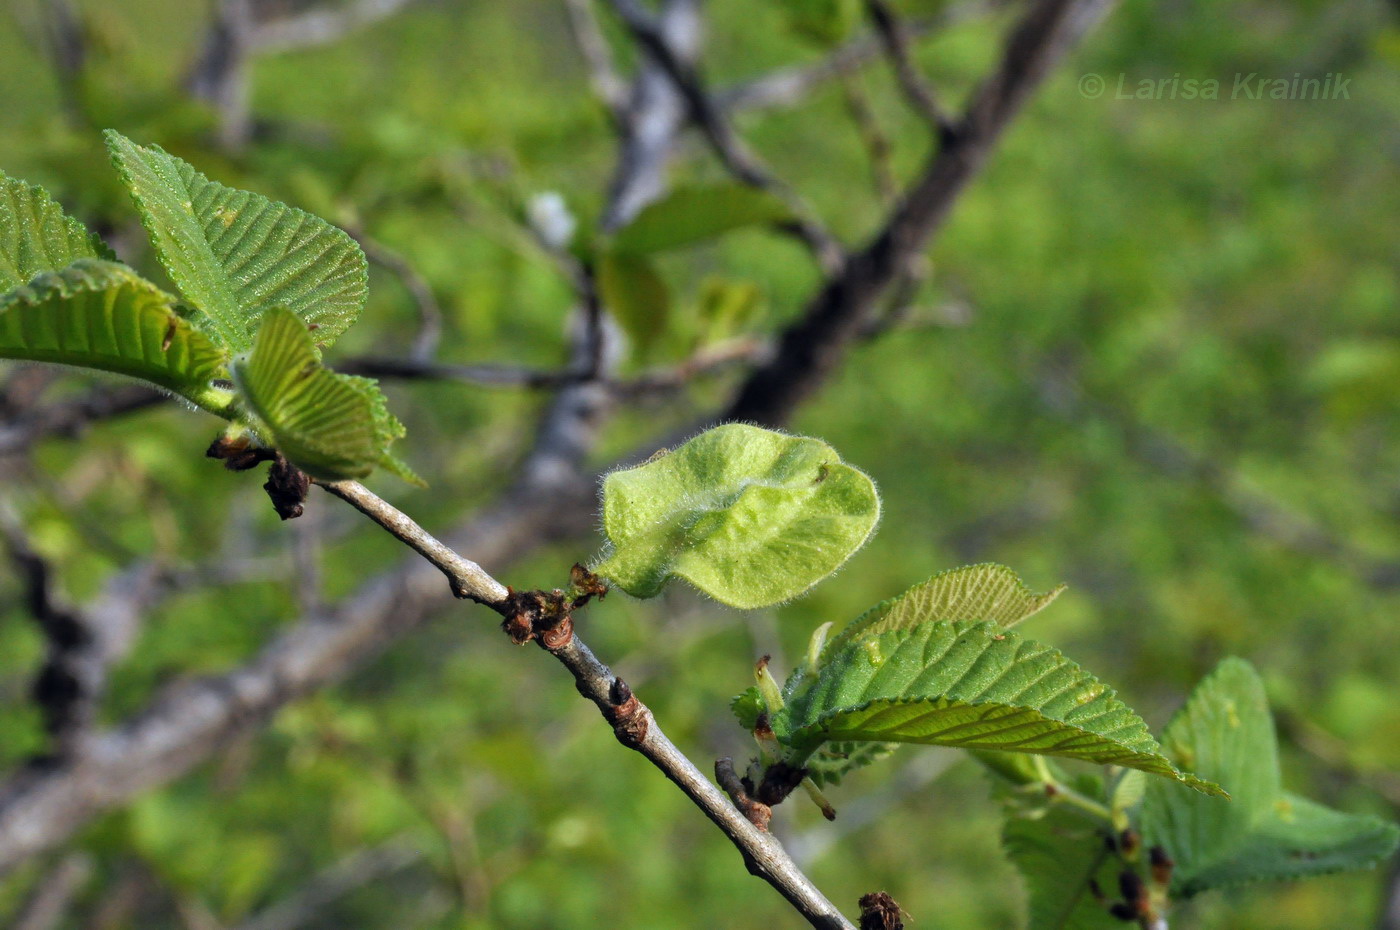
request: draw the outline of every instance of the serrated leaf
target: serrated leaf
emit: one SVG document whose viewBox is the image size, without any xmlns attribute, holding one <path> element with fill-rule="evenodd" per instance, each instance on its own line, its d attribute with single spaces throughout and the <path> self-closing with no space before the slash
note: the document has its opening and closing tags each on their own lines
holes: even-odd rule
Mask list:
<svg viewBox="0 0 1400 930">
<path fill-rule="evenodd" d="M 988 621 L 1009 629 L 1047 606 L 1066 588 L 1063 584 L 1045 593 L 1037 594 L 1031 591 L 1011 569 L 998 564 L 984 563 L 942 572 L 896 597 L 881 603 L 855 620 L 826 645 L 822 655 L 829 656 L 853 641 L 893 630 L 910 629 L 927 622 L 967 622 Z"/>
<path fill-rule="evenodd" d="M 808 777 L 820 787 L 839 785 L 844 778 L 853 771 L 884 759 L 899 748 L 899 744 L 891 742 L 841 742 L 823 744 L 820 749 L 807 759 L 804 765 L 808 772 Z"/>
<path fill-rule="evenodd" d="M 601 299 L 634 343 L 641 354 L 645 354 L 665 332 L 670 313 L 671 298 L 669 289 L 651 261 L 643 255 L 608 252 L 601 256 L 598 272 L 598 286 Z"/>
<path fill-rule="evenodd" d="M 1090 891 L 1090 881 L 1095 879 L 1104 890 L 1116 888 L 1117 871 L 1122 867 L 1107 850 L 1102 832 L 1089 821 L 1071 809 L 1052 807 L 1039 812 L 1036 818 L 1008 813 L 1003 831 L 1003 846 L 1025 883 L 1028 900 L 1027 930 L 1123 930 L 1127 925 L 1112 917 L 1104 906 L 1095 900 Z"/>
<path fill-rule="evenodd" d="M 1005 631 L 997 624 L 984 622 L 968 627 L 929 622 L 910 630 L 895 630 L 850 643 L 823 666 L 809 689 L 796 696 L 780 714 L 787 717 L 785 728 L 775 727 L 801 759 L 827 741 L 885 741 L 1043 754 L 1134 768 L 1183 782 L 1207 793 L 1223 793 L 1218 787 L 1177 770 L 1162 754 L 1143 721 L 1116 697 L 1113 691 L 1054 649 Z"/>
<path fill-rule="evenodd" d="M 160 260 L 186 299 L 210 318 L 213 330 L 235 354 L 249 350 L 263 314 L 273 307 L 282 306 L 316 330 L 315 342 L 327 346 L 354 322 L 364 305 L 367 287 L 367 266 L 362 251 L 348 235 L 317 217 L 254 193 L 231 188 L 207 178 L 187 163 L 155 146 L 141 147 L 110 129 L 106 134 L 110 155 L 133 199 Z"/>
<path fill-rule="evenodd" d="M 59 271 L 40 274 L 28 284 L 0 296 L 0 357 L 77 366 L 143 379 L 218 412 L 217 397 L 228 394 L 212 387 L 211 381 L 224 373 L 225 355 L 212 341 L 174 311 L 175 299 L 121 264 L 94 259 L 82 259 Z"/>
<path fill-rule="evenodd" d="M 334 373 L 321 365 L 315 344 L 304 323 L 285 308 L 268 309 L 250 355 L 235 362 L 233 372 L 236 385 L 260 433 L 291 462 L 313 477 L 330 481 L 364 477 L 377 465 L 402 468 L 388 454 L 388 445 L 403 434 L 402 426 L 388 411 L 384 397 L 371 379 Z"/>
<path fill-rule="evenodd" d="M 1370 866 L 1394 852 L 1397 838 L 1396 826 L 1372 818 L 1341 813 L 1282 791 L 1273 720 L 1258 673 L 1243 659 L 1227 659 L 1197 687 L 1189 701 L 1164 732 L 1167 746 L 1200 774 L 1227 783 L 1235 800 L 1227 806 L 1155 783 L 1148 786 L 1142 816 L 1144 833 L 1152 843 L 1161 844 L 1176 861 L 1172 890 L 1176 896 L 1189 897 L 1206 890 L 1265 880 L 1285 879 Z"/>
<path fill-rule="evenodd" d="M 742 727 L 746 730 L 752 731 L 756 727 L 759 716 L 767 711 L 766 705 L 757 687 L 751 686 L 733 698 L 730 703 L 730 709 Z"/>
<path fill-rule="evenodd" d="M 748 425 L 728 424 L 706 431 L 675 450 L 637 467 L 614 472 L 603 483 L 603 523 L 612 549 L 594 570 L 636 597 L 654 597 L 674 577 L 682 578 L 721 602 L 740 608 L 756 608 L 784 601 L 800 594 L 844 563 L 867 539 L 879 518 L 879 498 L 869 477 L 843 462 L 832 448 L 819 440 L 790 436 Z"/>
<path fill-rule="evenodd" d="M 724 184 L 720 185 L 681 187 L 643 209 L 632 222 L 622 229 L 613 240 L 613 249 L 619 252 L 650 253 L 692 246 L 742 227 L 778 223 L 791 218 L 791 211 L 780 199 L 769 193 L 750 187 Z"/>
<path fill-rule="evenodd" d="M 115 259 L 109 249 L 80 223 L 66 215 L 58 204 L 41 188 L 0 173 L 0 292 L 5 292 L 28 283 L 39 273 L 58 271 L 81 259 Z"/>
</svg>

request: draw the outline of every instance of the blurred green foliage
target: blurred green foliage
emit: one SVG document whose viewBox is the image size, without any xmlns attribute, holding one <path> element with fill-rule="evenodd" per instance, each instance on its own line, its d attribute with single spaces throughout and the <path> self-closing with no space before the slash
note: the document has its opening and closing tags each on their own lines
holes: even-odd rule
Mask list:
<svg viewBox="0 0 1400 930">
<path fill-rule="evenodd" d="M 1259 667 L 1281 724 L 1284 785 L 1335 807 L 1393 817 L 1400 802 L 1400 530 L 1400 284 L 1394 264 L 1400 41 L 1393 10 L 1378 0 L 1198 1 L 1121 8 L 1043 87 L 964 198 L 930 255 L 933 271 L 910 327 L 862 345 L 793 428 L 823 438 L 879 482 L 886 513 L 876 538 L 833 580 L 784 608 L 738 614 L 675 591 L 659 605 L 610 599 L 583 618 L 590 644 L 638 689 L 679 744 L 698 760 L 750 751 L 724 709 L 760 653 L 797 656 L 819 622 L 844 621 L 938 569 L 989 558 L 1015 567 L 1033 587 L 1071 586 L 1035 632 L 1103 674 L 1157 728 L 1221 656 L 1240 653 Z M 176 900 L 234 925 L 354 850 L 403 837 L 425 858 L 328 907 L 319 926 L 459 928 L 790 926 L 794 919 L 772 890 L 749 877 L 726 840 L 645 762 L 622 750 L 554 664 L 512 649 L 485 612 L 463 608 L 402 642 L 343 684 L 288 709 L 264 732 L 84 833 L 99 870 L 81 903 L 90 908 L 123 882 L 149 888 L 128 927 L 183 927 Z M 446 361 L 561 362 L 571 288 L 518 227 L 528 197 L 556 190 L 584 220 L 599 214 L 615 146 L 604 112 L 590 96 L 561 4 L 429 2 L 330 46 L 262 58 L 253 65 L 253 110 L 264 130 L 244 155 L 222 155 L 210 145 L 212 117 L 177 90 L 205 26 L 199 6 L 172 0 L 81 4 L 94 52 L 82 91 L 90 125 L 67 118 L 46 60 L 25 34 L 33 6 L 21 1 L 0 33 L 0 166 L 45 187 L 159 282 L 94 128 L 158 143 L 211 175 L 362 229 L 412 260 L 447 310 Z M 37 450 L 25 518 L 71 598 L 91 597 L 114 568 L 142 555 L 266 560 L 261 576 L 181 594 L 148 619 L 134 658 L 119 668 L 105 714 L 115 722 L 173 679 L 232 666 L 298 613 L 285 558 L 292 538 L 249 477 L 226 473 L 200 456 L 217 423 L 176 408 L 141 413 Z M 982 772 L 942 750 L 909 749 L 834 788 L 835 825 L 796 801 L 778 810 L 778 826 L 833 901 L 889 889 L 921 927 L 1010 927 L 1021 907 Z M 375 485 L 434 529 L 445 527 L 499 490 L 526 444 L 541 396 L 444 384 L 389 385 L 411 436 L 401 451 L 433 490 Z M 688 349 L 719 286 L 757 289 L 741 317 L 748 332 L 770 332 L 799 310 L 818 274 L 794 244 L 755 229 L 654 261 L 674 299 L 675 330 L 645 361 L 677 360 Z M 840 85 L 830 85 L 795 109 L 744 116 L 740 128 L 845 238 L 868 235 L 882 209 Z M 1368 926 L 1378 906 L 1381 874 L 1357 874 L 1201 897 L 1172 926 L 1312 930 Z M 722 85 L 823 54 L 772 4 L 712 2 L 706 72 Z M 6 580 L 0 610 L 0 761 L 8 766 L 43 748 L 40 723 L 25 694 L 42 646 Z M 1238 74 L 1345 73 L 1349 100 L 1115 100 L 1117 78 L 1219 78 L 1227 89 Z M 347 595 L 371 568 L 402 557 L 393 540 L 320 498 L 325 597 Z M 960 101 L 995 56 L 1003 15 L 976 17 L 921 44 L 918 58 L 947 96 Z M 408 347 L 416 312 L 398 280 L 375 269 L 369 307 L 335 354 Z M 851 78 L 893 141 L 892 170 L 906 178 L 925 156 L 925 139 L 879 66 Z M 722 395 L 705 383 L 673 404 L 630 410 L 608 434 L 599 462 Z M 502 575 L 517 587 L 557 585 L 596 542 L 548 551 Z M 44 874 L 39 862 L 0 883 L 2 915 Z M 721 170 L 700 155 L 677 162 L 676 183 L 722 182 Z M 1089 100 L 1078 89 L 1084 73 L 1104 76 L 1109 93 Z M 906 0 L 904 12 L 927 14 L 938 0 Z M 73 375 L 49 393 L 77 392 L 89 381 Z"/>
</svg>

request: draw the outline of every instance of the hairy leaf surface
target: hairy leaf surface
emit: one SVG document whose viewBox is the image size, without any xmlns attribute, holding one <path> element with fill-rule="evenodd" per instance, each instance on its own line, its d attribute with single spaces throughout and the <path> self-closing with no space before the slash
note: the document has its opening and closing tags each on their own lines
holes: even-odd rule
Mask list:
<svg viewBox="0 0 1400 930">
<path fill-rule="evenodd" d="M 402 427 L 388 411 L 383 395 L 372 380 L 334 373 L 321 365 L 313 340 L 304 323 L 285 308 L 273 308 L 266 313 L 251 355 L 233 365 L 236 384 L 265 438 L 293 463 L 317 479 L 334 480 L 364 477 L 377 465 L 386 465 L 397 472 L 404 468 L 388 455 L 388 445 L 403 434 Z"/>
<path fill-rule="evenodd" d="M 59 271 L 40 274 L 29 283 L 0 297 L 0 357 L 79 366 L 142 379 L 184 396 L 198 404 L 210 406 L 214 393 L 210 382 L 224 371 L 225 355 L 212 341 L 174 311 L 174 299 L 124 265 L 95 259 L 82 259 Z"/>
<path fill-rule="evenodd" d="M 1095 899 L 1090 890 L 1090 880 L 1096 880 L 1102 889 L 1116 888 L 1117 872 L 1123 867 L 1107 850 L 1101 830 L 1074 810 L 1052 806 L 1036 819 L 1014 814 L 1008 814 L 1003 831 L 1003 844 L 1009 857 L 1022 876 L 1028 896 L 1027 930 L 1123 930 L 1127 925 L 1110 916 L 1106 908 Z"/>
<path fill-rule="evenodd" d="M 604 482 L 603 519 L 612 550 L 594 569 L 634 596 L 655 597 L 672 577 L 683 578 L 717 600 L 741 608 L 757 608 L 793 598 L 836 569 L 865 542 L 879 518 L 879 498 L 869 477 L 843 462 L 832 448 L 819 440 L 791 436 L 742 424 L 728 424 L 710 430 L 641 466 L 612 473 Z"/>
<path fill-rule="evenodd" d="M 1064 589 L 1064 584 L 1039 595 L 1029 590 L 1013 570 L 1001 565 L 985 563 L 942 572 L 896 597 L 881 603 L 854 621 L 828 643 L 823 651 L 824 656 L 832 655 L 851 642 L 893 630 L 910 629 L 927 622 L 987 621 L 1009 628 L 1048 606 Z"/>
<path fill-rule="evenodd" d="M 790 218 L 791 212 L 783 202 L 772 194 L 749 187 L 731 184 L 680 187 L 642 210 L 633 221 L 620 231 L 613 242 L 614 249 L 620 252 L 648 253 L 688 247 L 743 227 L 776 223 Z"/>
<path fill-rule="evenodd" d="M 235 354 L 249 350 L 262 316 L 273 306 L 285 307 L 305 323 L 316 327 L 315 342 L 327 346 L 352 324 L 364 306 L 367 287 L 367 266 L 361 250 L 347 234 L 313 215 L 262 196 L 211 181 L 187 163 L 154 146 L 142 147 L 110 130 L 105 134 L 111 158 L 132 196 L 160 260 L 187 300 L 209 317 L 214 331 Z"/>
<path fill-rule="evenodd" d="M 1230 787 L 1235 803 L 1223 805 L 1164 784 L 1149 784 L 1143 810 L 1143 830 L 1150 842 L 1162 844 L 1178 863 L 1173 876 L 1173 893 L 1185 898 L 1206 890 L 1258 881 L 1286 879 L 1371 866 L 1395 850 L 1397 828 L 1374 818 L 1340 813 L 1282 790 L 1273 721 L 1261 681 L 1251 665 L 1241 659 L 1227 659 L 1197 687 L 1190 700 L 1165 731 L 1165 743 L 1175 754 L 1204 777 L 1215 778 Z"/>
<path fill-rule="evenodd" d="M 114 259 L 112 253 L 98 238 L 77 221 L 67 216 L 59 205 L 41 188 L 0 173 L 0 293 L 28 283 L 39 273 L 58 271 L 81 259 Z"/>
<path fill-rule="evenodd" d="M 1222 793 L 1218 787 L 1177 770 L 1162 754 L 1143 721 L 1116 697 L 1114 692 L 1056 650 L 1005 631 L 997 624 L 984 622 L 968 627 L 929 622 L 911 630 L 893 630 L 849 644 L 825 664 L 808 690 L 796 696 L 778 716 L 787 715 L 785 739 L 800 753 L 811 752 L 827 741 L 879 741 L 948 745 L 962 748 L 1038 753 L 1135 768 L 1181 781 L 1208 793 Z"/>
</svg>

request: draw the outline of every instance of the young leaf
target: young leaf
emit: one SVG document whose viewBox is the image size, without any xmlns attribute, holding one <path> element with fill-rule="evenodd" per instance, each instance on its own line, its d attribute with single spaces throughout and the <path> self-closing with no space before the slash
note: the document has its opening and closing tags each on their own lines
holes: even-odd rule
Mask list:
<svg viewBox="0 0 1400 930">
<path fill-rule="evenodd" d="M 224 373 L 224 352 L 173 310 L 175 300 L 122 264 L 84 258 L 59 271 L 40 274 L 29 283 L 0 297 L 0 357 L 78 366 L 139 378 L 181 395 L 206 408 L 222 413 L 227 392 L 213 387 L 210 381 Z"/>
<path fill-rule="evenodd" d="M 1043 594 L 1032 593 L 1011 568 L 986 562 L 942 572 L 896 597 L 883 602 L 856 619 L 826 645 L 822 655 L 830 656 L 851 642 L 892 630 L 910 629 L 927 622 L 987 621 L 1009 629 L 1049 605 L 1066 588 L 1063 584 Z"/>
<path fill-rule="evenodd" d="M 1054 649 L 1018 636 L 993 623 L 984 622 L 968 627 L 929 622 L 909 630 L 893 630 L 849 644 L 825 663 L 809 689 L 791 699 L 774 729 L 796 751 L 799 761 L 828 741 L 904 742 L 1053 755 L 1138 769 L 1186 783 L 1203 792 L 1224 795 L 1219 787 L 1177 770 L 1159 751 L 1144 722 L 1115 696 L 1114 692 Z"/>
<path fill-rule="evenodd" d="M 598 273 L 598 287 L 601 298 L 643 355 L 665 331 L 670 311 L 670 292 L 651 260 L 642 255 L 608 252 L 601 256 Z"/>
<path fill-rule="evenodd" d="M 267 310 L 250 356 L 233 365 L 234 380 L 263 437 L 293 463 L 313 477 L 332 481 L 366 476 L 377 465 L 384 465 L 412 481 L 411 473 L 388 454 L 388 445 L 403 434 L 401 425 L 388 411 L 383 396 L 372 380 L 334 373 L 321 365 L 312 336 L 303 323 L 289 311 L 280 307 Z"/>
<path fill-rule="evenodd" d="M 839 785 L 845 776 L 855 770 L 871 764 L 887 757 L 899 748 L 899 744 L 892 742 L 840 742 L 823 744 L 820 749 L 807 759 L 804 765 L 808 772 L 808 777 L 820 787 Z"/>
<path fill-rule="evenodd" d="M 187 163 L 154 146 L 141 147 L 110 129 L 105 135 L 111 157 L 131 195 L 162 264 L 188 301 L 208 316 L 221 340 L 235 353 L 248 351 L 263 314 L 276 305 L 287 308 L 305 324 L 316 326 L 316 342 L 327 346 L 352 324 L 364 306 L 367 284 L 367 265 L 361 250 L 347 234 L 314 216 L 251 192 L 231 188 L 206 178 Z"/>
<path fill-rule="evenodd" d="M 1278 880 L 1372 866 L 1395 850 L 1398 832 L 1394 826 L 1372 818 L 1337 812 L 1282 790 L 1273 722 L 1261 680 L 1246 661 L 1228 658 L 1198 686 L 1189 701 L 1165 731 L 1165 743 L 1200 774 L 1228 784 L 1236 801 L 1224 806 L 1162 784 L 1149 784 L 1143 808 L 1143 831 L 1149 842 L 1161 844 L 1177 863 L 1173 876 L 1173 895 L 1189 897 L 1205 890 L 1268 880 Z"/>
<path fill-rule="evenodd" d="M 777 223 L 791 218 L 791 212 L 781 200 L 769 193 L 749 187 L 725 184 L 720 185 L 681 187 L 642 210 L 635 219 L 618 233 L 612 246 L 617 252 L 650 253 L 688 247 L 742 227 Z"/>
<path fill-rule="evenodd" d="M 1092 879 L 1103 889 L 1116 889 L 1117 873 L 1123 867 L 1106 848 L 1103 835 L 1087 819 L 1065 807 L 1051 807 L 1035 818 L 1009 813 L 1003 831 L 1003 844 L 1009 857 L 1023 878 L 1029 900 L 1027 930 L 1123 930 L 1127 925 L 1111 916 L 1104 905 L 1095 900 L 1089 887 Z"/>
<path fill-rule="evenodd" d="M 637 467 L 611 473 L 604 482 L 603 521 L 612 550 L 594 570 L 634 597 L 655 597 L 672 577 L 681 577 L 719 601 L 740 608 L 758 608 L 796 597 L 837 568 L 866 541 L 879 517 L 879 498 L 869 477 L 843 462 L 831 447 L 815 439 L 794 437 L 748 425 L 728 424 L 704 432 L 678 448 Z"/>
<path fill-rule="evenodd" d="M 58 271 L 80 259 L 114 259 L 113 255 L 100 240 L 75 220 L 65 215 L 61 208 L 44 190 L 0 173 L 0 293 L 28 283 L 39 273 Z"/>
</svg>

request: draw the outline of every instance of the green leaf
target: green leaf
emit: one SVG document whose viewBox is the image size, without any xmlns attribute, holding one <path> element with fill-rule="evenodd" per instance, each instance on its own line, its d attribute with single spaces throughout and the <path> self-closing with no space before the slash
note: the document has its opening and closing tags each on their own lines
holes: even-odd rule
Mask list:
<svg viewBox="0 0 1400 930">
<path fill-rule="evenodd" d="M 839 785 L 846 775 L 855 770 L 886 758 L 899 748 L 899 744 L 892 742 L 841 742 L 824 744 L 803 763 L 810 778 L 820 787 Z"/>
<path fill-rule="evenodd" d="M 294 464 L 315 478 L 333 481 L 366 476 L 378 464 L 413 475 L 387 453 L 389 444 L 403 435 L 403 428 L 389 412 L 384 398 L 373 380 L 334 373 L 321 365 L 313 339 L 305 324 L 284 307 L 267 310 L 250 356 L 236 361 L 233 367 L 234 380 L 259 433 Z"/>
<path fill-rule="evenodd" d="M 211 340 L 174 311 L 175 300 L 122 264 L 84 258 L 59 271 L 40 274 L 29 283 L 0 297 L 0 357 L 77 366 L 139 378 L 181 395 L 215 412 L 222 412 L 227 392 L 213 387 L 210 382 L 224 373 L 225 355 Z"/>
<path fill-rule="evenodd" d="M 910 630 L 894 630 L 847 645 L 822 667 L 809 689 L 793 698 L 777 717 L 787 717 L 774 729 L 795 751 L 799 761 L 828 741 L 889 741 L 1044 754 L 1133 768 L 1181 781 L 1204 792 L 1223 794 L 1218 787 L 1177 770 L 1162 754 L 1143 721 L 1116 697 L 1114 692 L 1053 648 L 1011 634 L 995 623 L 984 622 L 968 627 L 929 622 Z"/>
<path fill-rule="evenodd" d="M 788 21 L 788 26 L 794 33 L 824 46 L 834 44 L 844 39 L 851 31 L 860 18 L 861 8 L 860 0 L 782 0 L 781 5 Z"/>
<path fill-rule="evenodd" d="M 725 184 L 719 185 L 680 187 L 643 209 L 634 220 L 619 232 L 612 243 L 617 252 L 650 253 L 692 246 L 742 227 L 778 223 L 791 218 L 791 212 L 782 201 L 770 193 L 749 187 Z"/>
<path fill-rule="evenodd" d="M 997 564 L 985 563 L 942 572 L 896 597 L 881 603 L 851 623 L 825 646 L 823 656 L 829 656 L 853 641 L 893 630 L 908 629 L 930 622 L 988 621 L 1009 629 L 1047 606 L 1066 588 L 1063 584 L 1041 595 L 1031 592 L 1012 569 Z"/>
<path fill-rule="evenodd" d="M 879 499 L 872 482 L 864 473 L 844 463 L 832 448 L 819 440 L 795 437 L 740 423 L 719 426 L 640 466 L 611 473 L 603 484 L 603 522 L 612 549 L 594 570 L 637 598 L 656 596 L 672 577 L 681 577 L 719 601 L 740 608 L 758 608 L 796 597 L 837 568 L 866 541 L 879 518 Z"/>
<path fill-rule="evenodd" d="M 154 146 L 141 147 L 110 129 L 106 134 L 110 156 L 132 196 L 160 260 L 187 300 L 209 317 L 213 329 L 232 352 L 248 351 L 263 315 L 273 306 L 285 307 L 307 324 L 316 327 L 315 340 L 327 346 L 353 323 L 363 307 L 367 288 L 367 266 L 361 250 L 347 234 L 314 216 L 251 192 L 238 190 L 207 179 L 187 163 Z"/>
<path fill-rule="evenodd" d="M 1104 890 L 1116 889 L 1120 865 L 1106 847 L 1103 834 L 1088 820 L 1072 809 L 1057 806 L 1038 811 L 1035 818 L 1008 813 L 1003 832 L 1003 844 L 1010 859 L 1022 876 L 1028 895 L 1028 930 L 1123 930 L 1127 925 L 1114 918 L 1091 894 L 1090 881 L 1095 879 Z"/>
<path fill-rule="evenodd" d="M 743 728 L 750 731 L 756 728 L 758 719 L 761 714 L 767 712 L 767 707 L 757 687 L 751 686 L 733 698 L 730 704 L 731 710 Z"/>
<path fill-rule="evenodd" d="M 0 293 L 26 284 L 39 273 L 58 271 L 80 259 L 115 259 L 109 249 L 77 221 L 65 215 L 62 209 L 44 190 L 0 173 Z"/>
<path fill-rule="evenodd" d="M 1187 898 L 1205 890 L 1267 880 L 1278 880 L 1372 866 L 1395 850 L 1398 832 L 1394 826 L 1370 817 L 1342 814 L 1282 790 L 1273 720 L 1261 682 L 1251 665 L 1241 659 L 1226 659 L 1198 688 L 1164 733 L 1167 746 L 1198 773 L 1229 785 L 1235 801 L 1227 806 L 1161 784 L 1149 784 L 1143 810 L 1143 831 L 1149 842 L 1161 844 L 1177 862 L 1173 877 L 1173 894 Z"/>
<path fill-rule="evenodd" d="M 645 354 L 664 333 L 670 313 L 671 298 L 669 289 L 650 259 L 642 255 L 609 252 L 602 255 L 598 271 L 598 286 L 601 299 L 633 341 L 641 354 Z"/>
</svg>

